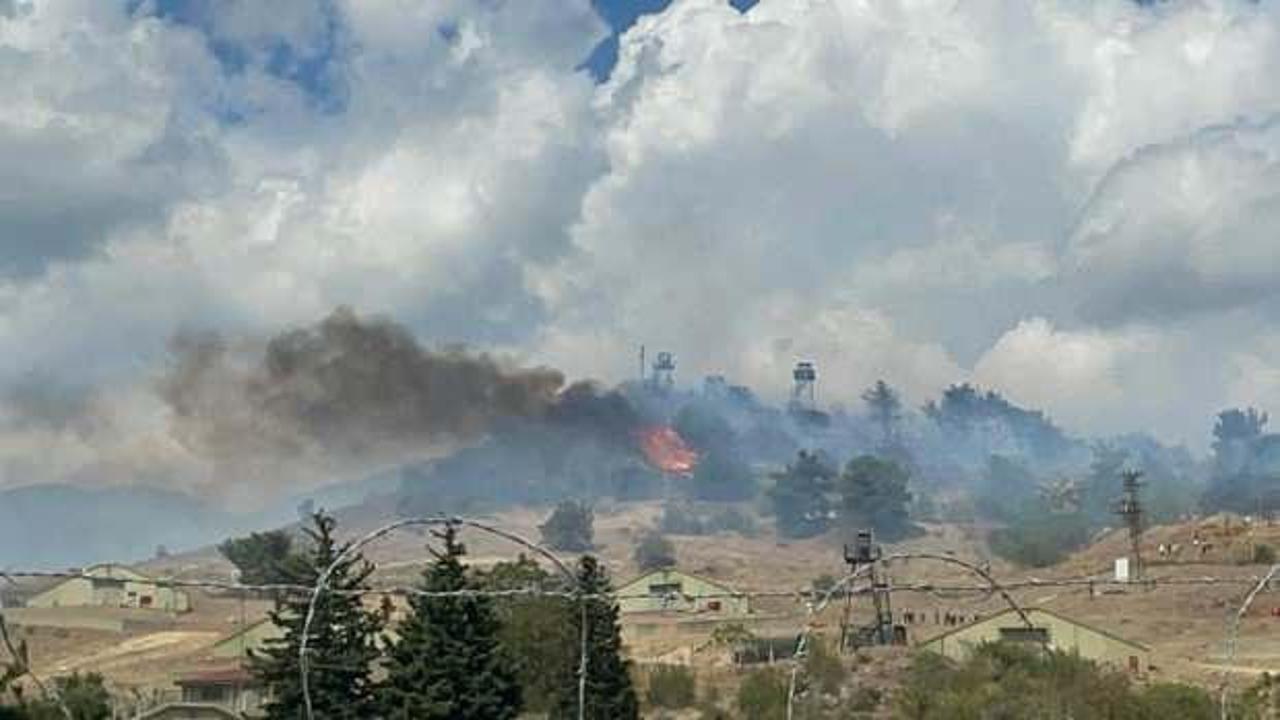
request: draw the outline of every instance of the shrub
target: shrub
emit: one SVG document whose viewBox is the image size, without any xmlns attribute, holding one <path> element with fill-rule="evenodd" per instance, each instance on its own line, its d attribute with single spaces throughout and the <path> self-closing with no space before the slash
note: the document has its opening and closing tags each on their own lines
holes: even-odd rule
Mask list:
<svg viewBox="0 0 1280 720">
<path fill-rule="evenodd" d="M 1176 683 L 1157 683 L 1146 688 L 1140 693 L 1139 700 L 1147 718 L 1157 719 L 1176 718 L 1180 720 L 1213 720 L 1220 715 L 1220 707 L 1204 689 Z"/>
<path fill-rule="evenodd" d="M 564 501 L 559 504 L 548 518 L 539 528 L 544 544 L 555 550 L 571 552 L 584 552 L 593 549 L 593 511 L 587 504 L 571 501 Z"/>
<path fill-rule="evenodd" d="M 874 687 L 864 686 L 856 689 L 853 694 L 848 703 L 848 709 L 856 713 L 872 713 L 877 710 L 884 698 L 884 693 L 879 689 Z"/>
<path fill-rule="evenodd" d="M 1077 515 L 1070 515 L 1029 513 L 1026 517 L 993 532 L 990 538 L 990 545 L 993 552 L 999 556 L 1019 564 L 1032 567 L 1043 567 L 1055 564 L 1065 558 L 1068 553 L 1087 544 L 1089 535 L 1085 520 Z"/>
<path fill-rule="evenodd" d="M 749 673 L 743 680 L 738 691 L 737 703 L 741 718 L 748 720 L 782 720 L 786 715 L 788 684 L 788 676 L 779 668 L 767 668 Z"/>
<path fill-rule="evenodd" d="M 954 718 L 1114 718 L 1128 720 L 1164 720 L 1168 718 L 1207 720 L 1216 716 L 1212 699 L 1202 688 L 1164 682 L 1147 688 L 1135 688 L 1126 675 L 1073 655 L 1003 643 L 981 645 L 966 661 L 956 662 L 928 652 L 916 654 L 902 689 L 895 694 L 895 717 L 910 720 L 950 720 Z"/>
<path fill-rule="evenodd" d="M 805 677 L 824 694 L 831 695 L 837 695 L 846 677 L 845 669 L 838 658 L 829 648 L 826 642 L 822 638 L 812 637 L 807 648 L 807 655 L 805 659 Z"/>
<path fill-rule="evenodd" d="M 19 699 L 17 707 L 0 704 L 0 718 L 16 720 L 62 720 L 70 715 L 73 720 L 107 720 L 112 717 L 112 699 L 106 688 L 103 676 L 97 673 L 83 674 L 76 672 L 71 675 L 54 679 L 54 689 L 61 701 L 61 705 L 51 699 L 42 697 L 34 700 Z"/>
<path fill-rule="evenodd" d="M 1275 550 L 1271 545 L 1265 544 L 1259 544 L 1254 547 L 1252 558 L 1254 564 L 1274 565 L 1277 561 L 1277 554 Z"/>
<path fill-rule="evenodd" d="M 676 562 L 675 548 L 666 538 L 657 531 L 649 530 L 642 535 L 634 551 L 633 558 L 634 562 L 641 571 L 645 571 L 674 566 Z"/>
<path fill-rule="evenodd" d="M 671 709 L 681 709 L 693 705 L 696 700 L 696 682 L 693 673 L 686 667 L 675 665 L 657 665 L 648 670 L 648 688 L 646 697 L 649 704 L 655 707 Z"/>
</svg>

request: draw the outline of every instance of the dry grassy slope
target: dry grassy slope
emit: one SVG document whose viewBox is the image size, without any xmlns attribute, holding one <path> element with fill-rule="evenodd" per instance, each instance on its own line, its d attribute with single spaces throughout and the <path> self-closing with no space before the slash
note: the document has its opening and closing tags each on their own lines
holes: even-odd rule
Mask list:
<svg viewBox="0 0 1280 720">
<path fill-rule="evenodd" d="M 1217 671 L 1204 665 L 1221 659 L 1226 618 L 1238 604 L 1247 586 L 1237 584 L 1212 587 L 1159 587 L 1091 597 L 1084 587 L 1015 592 L 1018 603 L 1046 607 L 1151 646 L 1158 669 L 1155 677 L 1216 683 Z M 46 673 L 63 668 L 100 669 L 121 686 L 169 686 L 174 676 L 205 665 L 207 646 L 216 638 L 261 615 L 266 606 L 202 594 L 196 595 L 194 612 L 180 618 L 167 635 L 141 634 L 128 637 L 39 629 L 30 638 L 37 666 Z M 765 524 L 759 536 L 672 536 L 681 566 L 743 590 L 785 590 L 805 588 L 820 575 L 840 576 L 845 570 L 838 537 L 781 542 Z M 1158 577 L 1224 576 L 1244 579 L 1262 572 L 1262 568 L 1221 562 L 1241 551 L 1249 536 L 1219 521 L 1154 528 L 1148 534 L 1147 556 L 1156 559 L 1155 546 L 1164 541 L 1184 544 L 1183 562 L 1153 563 L 1149 574 Z M 599 553 L 617 580 L 622 581 L 636 574 L 630 555 L 636 533 L 655 524 L 661 508 L 652 502 L 598 506 L 595 532 Z M 903 593 L 894 595 L 895 610 L 911 610 L 927 621 L 909 628 L 914 640 L 929 638 L 947 629 L 932 622 L 933 614 L 949 612 L 971 616 L 998 611 L 1005 606 L 998 597 L 971 593 L 953 597 Z M 1280 621 L 1267 614 L 1280 598 L 1265 593 L 1244 626 L 1237 661 L 1239 665 L 1280 671 Z M 1028 572 L 993 561 L 993 572 L 1000 577 L 1055 577 L 1109 573 L 1112 561 L 1128 545 L 1122 534 L 1113 532 L 1057 567 Z M 428 556 L 423 550 L 426 534 L 402 531 L 368 548 L 367 556 L 380 565 L 383 582 L 412 582 Z M 987 561 L 982 529 L 951 525 L 928 526 L 926 535 L 888 547 L 887 551 L 953 553 L 966 560 Z M 187 577 L 228 577 L 230 568 L 211 549 L 156 561 L 149 570 Z M 962 570 L 934 562 L 895 563 L 890 572 L 895 583 L 977 583 Z M 473 562 L 486 564 L 513 557 L 521 550 L 502 540 L 469 530 L 464 536 Z M 513 510 L 483 518 L 533 540 L 549 508 Z M 389 514 L 374 507 L 342 513 L 343 532 L 353 537 L 385 524 Z M 761 611 L 792 616 L 783 631 L 796 632 L 805 622 L 804 606 L 798 599 L 756 603 Z M 1197 530 L 1216 547 L 1199 562 L 1191 563 L 1190 539 Z M 837 603 L 818 620 L 818 631 L 835 634 L 844 606 Z M 1280 548 L 1280 528 L 1253 528 L 1253 542 L 1272 542 Z M 673 647 L 644 649 L 648 658 L 690 645 L 682 639 Z M 868 619 L 866 600 L 851 606 L 855 622 Z"/>
</svg>

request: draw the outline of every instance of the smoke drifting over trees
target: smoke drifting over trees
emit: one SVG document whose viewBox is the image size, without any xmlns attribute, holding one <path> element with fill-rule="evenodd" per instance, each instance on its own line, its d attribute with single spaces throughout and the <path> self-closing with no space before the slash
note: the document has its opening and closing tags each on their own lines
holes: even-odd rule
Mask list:
<svg viewBox="0 0 1280 720">
<path fill-rule="evenodd" d="M 161 420 L 148 443 L 117 444 L 119 475 L 99 476 L 88 472 L 69 478 L 88 485 L 127 476 L 138 482 L 232 501 L 232 507 L 256 509 L 310 497 L 328 507 L 359 501 L 371 492 L 390 493 L 400 513 L 419 514 L 613 498 L 711 502 L 765 501 L 782 535 L 806 536 L 868 524 L 887 537 L 910 532 L 913 519 L 982 519 L 1002 525 L 1004 554 L 1034 563 L 1047 562 L 1110 523 L 1121 468 L 1145 470 L 1153 519 L 1169 518 L 1199 507 L 1263 511 L 1275 504 L 1275 436 L 1265 433 L 1266 416 L 1255 411 L 1226 411 L 1218 419 L 1212 464 L 1138 434 L 1106 438 L 1070 436 L 1041 411 L 1020 406 L 996 391 L 965 384 L 950 385 L 921 407 L 911 407 L 888 381 L 870 386 L 854 409 L 790 411 L 759 399 L 752 390 L 717 376 L 694 388 L 628 383 L 607 389 L 585 382 L 569 384 L 559 370 L 525 367 L 458 347 L 432 347 L 392 320 L 363 317 L 342 307 L 316 323 L 258 340 L 186 332 L 176 337 L 150 397 Z M 5 401 L 7 426 L 79 436 L 87 447 L 126 434 L 109 388 L 65 389 L 51 383 L 34 383 Z M 692 472 L 666 474 L 641 452 L 645 432 L 668 432 L 688 445 Z M 166 545 L 182 547 L 182 539 L 165 537 Z M 1046 528 L 1062 530 L 1045 542 Z M 324 495 L 330 483 L 343 493 Z"/>
<path fill-rule="evenodd" d="M 171 411 L 173 435 L 191 452 L 214 463 L 220 476 L 270 478 L 290 474 L 290 470 L 332 467 L 341 473 L 367 469 L 370 463 L 405 461 L 477 441 L 491 432 L 517 424 L 532 423 L 575 428 L 588 433 L 624 438 L 635 422 L 634 412 L 621 396 L 599 394 L 592 385 L 581 383 L 565 387 L 564 375 L 550 368 L 519 368 L 486 354 L 455 347 L 438 350 L 425 349 L 406 328 L 389 320 L 362 318 L 342 307 L 314 326 L 286 331 L 255 347 L 236 347 L 217 335 L 183 334 L 171 343 L 171 362 L 156 388 Z"/>
</svg>

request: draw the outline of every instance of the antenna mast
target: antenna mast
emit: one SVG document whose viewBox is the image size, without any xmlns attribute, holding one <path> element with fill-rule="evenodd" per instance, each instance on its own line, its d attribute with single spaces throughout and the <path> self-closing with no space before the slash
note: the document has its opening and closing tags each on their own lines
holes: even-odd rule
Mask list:
<svg viewBox="0 0 1280 720">
<path fill-rule="evenodd" d="M 1139 499 L 1139 490 L 1144 484 L 1140 479 L 1144 473 L 1134 470 L 1127 470 L 1121 473 L 1123 493 L 1116 506 L 1115 513 L 1122 518 L 1128 529 L 1132 564 L 1132 577 L 1136 580 L 1142 580 L 1144 572 L 1144 566 L 1141 554 L 1141 542 L 1144 529 L 1144 510 Z"/>
</svg>

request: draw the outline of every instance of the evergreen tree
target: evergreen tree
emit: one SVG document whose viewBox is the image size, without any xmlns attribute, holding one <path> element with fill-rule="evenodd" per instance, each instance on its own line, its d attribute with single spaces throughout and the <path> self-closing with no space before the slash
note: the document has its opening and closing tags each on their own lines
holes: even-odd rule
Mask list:
<svg viewBox="0 0 1280 720">
<path fill-rule="evenodd" d="M 329 579 L 328 592 L 322 594 L 317 603 L 308 643 L 309 688 L 315 718 L 366 718 L 376 715 L 374 684 L 370 674 L 378 654 L 377 639 L 385 621 L 384 615 L 366 609 L 360 597 L 342 592 L 366 589 L 373 566 L 357 554 L 338 564 Z M 310 592 L 296 591 L 278 594 L 269 620 L 283 630 L 282 637 L 267 642 L 261 652 L 250 654 L 249 670 L 268 688 L 271 698 L 264 709 L 269 720 L 297 720 L 305 716 L 299 665 L 299 651 Z M 339 545 L 333 536 L 337 521 L 321 512 L 311 516 L 312 527 L 305 530 L 311 546 L 281 565 L 283 577 L 289 585 L 314 586 L 322 574 L 350 545 Z"/>
<path fill-rule="evenodd" d="M 502 647 L 515 663 L 517 682 L 521 686 L 523 706 L 525 713 L 544 715 L 554 706 L 560 696 L 559 683 L 574 673 L 579 657 L 579 641 L 572 633 L 570 626 L 572 615 L 577 612 L 575 604 L 559 597 L 533 595 L 494 598 L 494 606 L 501 628 L 499 640 Z M 562 591 L 572 589 L 562 576 L 549 574 L 534 561 L 522 554 L 517 560 L 497 564 L 485 571 L 472 571 L 468 577 L 479 588 L 496 591 L 535 588 L 551 591 Z"/>
<path fill-rule="evenodd" d="M 901 417 L 901 402 L 897 392 L 883 380 L 878 380 L 875 385 L 865 391 L 861 397 L 866 405 L 869 417 L 879 428 L 881 433 L 881 449 L 887 449 L 894 445 L 897 436 L 896 429 L 897 424 Z"/>
<path fill-rule="evenodd" d="M 843 524 L 850 531 L 867 528 L 874 530 L 877 536 L 886 541 L 892 542 L 920 532 L 909 520 L 908 508 L 912 495 L 907 489 L 909 476 L 905 470 L 894 462 L 863 454 L 848 463 L 839 481 L 841 496 L 841 516 Z"/>
<path fill-rule="evenodd" d="M 584 502 L 576 502 L 568 500 L 559 503 L 547 520 L 539 528 L 543 543 L 553 549 L 566 552 L 585 552 L 593 547 L 593 524 L 594 518 L 592 508 Z"/>
<path fill-rule="evenodd" d="M 388 674 L 381 693 L 384 717 L 401 720 L 506 720 L 517 717 L 522 705 L 515 664 L 500 645 L 500 625 L 490 598 L 455 596 L 416 596 L 411 601 L 411 611 L 399 627 L 399 638 L 389 649 L 386 665 Z M 433 533 L 444 543 L 443 552 L 437 553 L 435 562 L 424 572 L 422 589 L 429 592 L 456 592 L 474 588 L 460 560 L 466 550 L 457 540 L 455 527 L 447 524 L 442 532 Z"/>
<path fill-rule="evenodd" d="M 786 471 L 773 476 L 775 483 L 768 493 L 777 522 L 777 528 L 780 535 L 795 538 L 810 537 L 824 533 L 830 525 L 831 502 L 828 496 L 833 489 L 835 471 L 821 454 L 800 451 L 795 462 L 787 467 Z"/>
<path fill-rule="evenodd" d="M 286 582 L 281 575 L 281 566 L 289 557 L 292 546 L 292 539 L 288 532 L 281 530 L 264 532 L 255 532 L 245 537 L 228 539 L 218 546 L 219 553 L 236 567 L 239 572 L 239 581 L 248 584 L 269 584 Z"/>
<path fill-rule="evenodd" d="M 612 599 L 593 599 L 586 602 L 587 651 L 588 663 L 584 717 L 588 720 L 639 720 L 639 705 L 630 674 L 630 662 L 623 658 L 618 606 Z M 591 555 L 581 558 L 578 576 L 579 587 L 585 594 L 598 596 L 610 593 L 612 589 L 607 573 Z M 571 720 L 578 717 L 578 677 L 566 676 L 560 686 L 562 694 L 551 717 L 558 720 Z M 575 637 L 581 637 L 584 613 L 577 608 L 572 614 L 572 626 Z"/>
<path fill-rule="evenodd" d="M 642 572 L 663 568 L 673 567 L 677 564 L 675 547 L 660 531 L 650 529 L 641 535 L 633 553 L 633 559 L 638 569 Z"/>
</svg>

